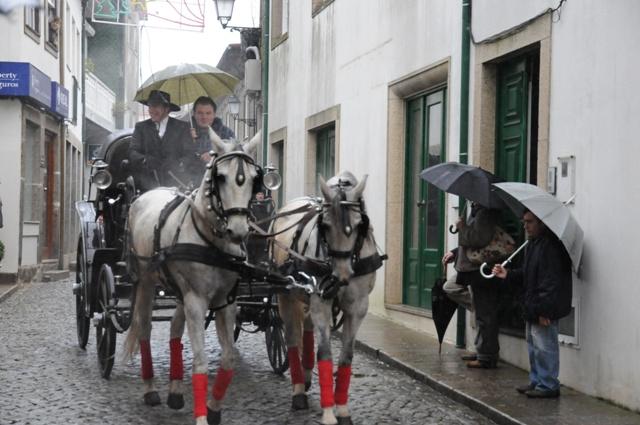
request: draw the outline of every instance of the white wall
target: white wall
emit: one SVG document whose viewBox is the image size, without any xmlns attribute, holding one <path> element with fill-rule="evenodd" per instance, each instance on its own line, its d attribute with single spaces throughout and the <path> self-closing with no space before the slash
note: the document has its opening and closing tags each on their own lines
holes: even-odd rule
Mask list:
<svg viewBox="0 0 640 425">
<path fill-rule="evenodd" d="M 581 2 L 566 2 L 552 24 L 550 143 L 549 166 L 559 166 L 558 157 L 574 154 L 576 163 L 576 201 L 570 208 L 585 232 L 585 247 L 580 278 L 574 280 L 574 297 L 579 300 L 579 347 L 564 345 L 561 349 L 561 382 L 592 395 L 609 399 L 633 409 L 640 409 L 640 369 L 635 367 L 640 349 L 640 330 L 637 325 L 640 317 L 637 301 L 640 297 L 640 286 L 637 282 L 640 270 L 635 243 L 638 237 L 636 210 L 640 205 L 640 170 L 636 163 L 640 155 L 640 144 L 637 140 L 640 133 L 640 98 L 637 94 L 640 57 L 636 54 L 640 41 L 637 23 L 640 18 L 640 3 L 630 0 L 611 2 L 587 0 Z M 476 0 L 474 4 L 474 31 L 477 40 L 492 35 L 527 19 L 550 6 L 555 7 L 560 1 L 513 2 L 509 0 Z M 514 363 L 527 365 L 520 340 L 503 337 L 501 354 Z M 570 195 L 567 190 L 559 190 L 558 197 L 564 200 Z"/>
<path fill-rule="evenodd" d="M 369 175 L 365 197 L 379 246 L 385 247 L 387 143 L 387 95 L 389 82 L 452 56 L 451 84 L 448 88 L 449 115 L 459 110 L 458 63 L 460 32 L 448 28 L 459 28 L 461 12 L 458 4 L 442 0 L 425 2 L 420 0 L 404 1 L 401 8 L 396 1 L 336 1 L 311 19 L 311 2 L 290 2 L 289 38 L 270 53 L 270 132 L 287 126 L 286 198 L 290 199 L 304 195 L 305 118 L 333 106 L 340 105 L 340 132 L 339 171 L 348 170 L 360 178 L 365 174 Z M 377 272 L 376 286 L 370 299 L 372 312 L 384 313 L 384 271 Z M 447 131 L 450 144 L 454 144 L 457 156 L 458 120 L 451 115 Z"/>
<path fill-rule="evenodd" d="M 5 244 L 5 255 L 0 264 L 0 273 L 16 273 L 18 269 L 18 246 L 20 226 L 20 191 L 21 169 L 21 142 L 22 105 L 19 100 L 2 99 L 0 103 L 0 129 L 2 129 L 2 143 L 0 143 L 0 195 L 3 205 L 2 210 L 4 227 L 0 229 L 0 240 Z"/>
</svg>

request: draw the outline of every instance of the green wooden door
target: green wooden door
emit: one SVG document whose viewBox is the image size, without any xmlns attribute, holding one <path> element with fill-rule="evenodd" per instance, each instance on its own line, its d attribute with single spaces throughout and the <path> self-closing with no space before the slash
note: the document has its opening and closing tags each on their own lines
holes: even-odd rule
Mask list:
<svg viewBox="0 0 640 425">
<path fill-rule="evenodd" d="M 496 111 L 496 174 L 507 181 L 526 182 L 529 151 L 529 125 L 528 120 L 530 115 L 528 61 L 528 57 L 521 57 L 499 65 L 497 76 Z M 523 330 L 522 312 L 519 300 L 521 296 L 519 287 L 504 287 L 500 294 L 499 320 L 501 327 L 516 330 Z M 503 210 L 502 225 L 520 244 L 524 239 L 524 234 L 519 219 L 509 210 Z M 517 267 L 522 257 L 518 256 L 514 261 L 513 265 Z M 530 124 L 537 125 L 537 121 Z"/>
<path fill-rule="evenodd" d="M 527 170 L 529 99 L 529 81 L 527 61 L 527 57 L 521 57 L 502 64 L 498 69 L 496 117 L 496 174 L 506 181 L 526 182 Z M 503 222 L 509 232 L 515 236 L 522 237 L 521 227 L 517 217 L 507 212 Z"/>
<path fill-rule="evenodd" d="M 320 195 L 320 185 L 318 176 L 322 176 L 326 181 L 335 175 L 335 127 L 332 125 L 317 132 L 316 145 L 316 193 Z"/>
<path fill-rule="evenodd" d="M 441 259 L 443 252 L 444 228 L 444 194 L 433 186 L 419 178 L 420 170 L 442 162 L 444 156 L 445 90 L 440 91 L 411 100 L 407 104 L 406 151 L 405 165 L 404 244 L 403 285 L 403 303 L 413 306 L 427 309 L 431 309 L 431 288 L 435 279 L 442 275 Z"/>
</svg>

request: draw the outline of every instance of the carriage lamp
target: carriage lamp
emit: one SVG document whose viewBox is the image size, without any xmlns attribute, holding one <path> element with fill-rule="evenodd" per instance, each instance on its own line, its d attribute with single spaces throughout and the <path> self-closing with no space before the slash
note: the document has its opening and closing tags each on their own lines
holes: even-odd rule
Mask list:
<svg viewBox="0 0 640 425">
<path fill-rule="evenodd" d="M 110 173 L 105 169 L 101 169 L 92 176 L 91 180 L 93 184 L 95 184 L 98 189 L 103 190 L 107 188 L 111 185 L 112 181 L 112 177 Z"/>
<path fill-rule="evenodd" d="M 271 163 L 264 167 L 265 171 L 266 171 L 263 177 L 263 183 L 266 188 L 270 190 L 276 190 L 280 187 L 282 183 L 282 179 L 280 175 L 277 171 L 277 168 Z"/>
</svg>

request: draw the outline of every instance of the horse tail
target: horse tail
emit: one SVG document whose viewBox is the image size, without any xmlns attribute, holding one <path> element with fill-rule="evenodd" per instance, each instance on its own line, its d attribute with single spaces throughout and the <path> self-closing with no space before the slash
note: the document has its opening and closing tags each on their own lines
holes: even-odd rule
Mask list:
<svg viewBox="0 0 640 425">
<path fill-rule="evenodd" d="M 138 352 L 140 347 L 139 340 L 145 320 L 150 321 L 151 318 L 146 316 L 145 312 L 150 308 L 149 304 L 153 302 L 153 291 L 149 291 L 154 285 L 145 285 L 144 279 L 134 283 L 135 297 L 134 305 L 132 305 L 133 311 L 132 321 L 127 334 L 123 347 L 123 362 L 127 362 L 131 360 L 134 354 Z"/>
</svg>

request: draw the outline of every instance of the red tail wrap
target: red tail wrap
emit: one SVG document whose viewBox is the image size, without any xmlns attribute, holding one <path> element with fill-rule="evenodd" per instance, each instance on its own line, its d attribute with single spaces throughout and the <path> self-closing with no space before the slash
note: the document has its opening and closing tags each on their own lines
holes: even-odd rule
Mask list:
<svg viewBox="0 0 640 425">
<path fill-rule="evenodd" d="M 304 331 L 303 336 L 303 353 L 302 364 L 305 370 L 312 370 L 314 366 L 314 335 L 313 331 Z"/>
<path fill-rule="evenodd" d="M 228 387 L 232 379 L 233 375 L 233 370 L 227 370 L 220 367 L 217 373 L 212 391 L 214 399 L 219 401 L 223 399 L 226 393 Z"/>
<path fill-rule="evenodd" d="M 350 383 L 351 371 L 351 365 L 344 365 L 338 367 L 335 389 L 335 401 L 337 405 L 346 405 L 348 400 L 348 392 Z"/>
<path fill-rule="evenodd" d="M 287 354 L 288 354 L 289 366 L 291 377 L 292 384 L 300 384 L 304 383 L 304 379 L 301 366 L 301 362 L 298 347 L 289 347 Z"/>
<path fill-rule="evenodd" d="M 182 380 L 184 375 L 183 370 L 183 361 L 182 352 L 183 346 L 181 342 L 180 338 L 171 338 L 170 341 L 170 380 Z"/>
<path fill-rule="evenodd" d="M 140 340 L 141 366 L 141 374 L 143 380 L 148 380 L 154 378 L 152 359 L 150 344 L 149 340 Z"/>
<path fill-rule="evenodd" d="M 331 407 L 335 405 L 333 387 L 333 365 L 331 360 L 319 360 L 318 365 L 319 381 L 321 401 L 321 407 L 324 408 Z"/>
<path fill-rule="evenodd" d="M 207 416 L 207 407 L 206 403 L 208 383 L 208 378 L 207 374 L 192 374 L 192 386 L 194 402 L 194 417 L 197 418 L 203 416 Z"/>
</svg>

